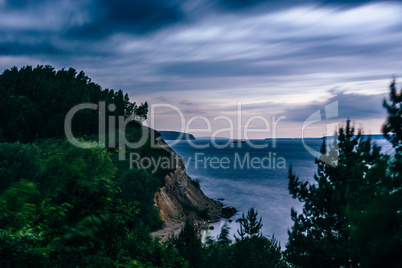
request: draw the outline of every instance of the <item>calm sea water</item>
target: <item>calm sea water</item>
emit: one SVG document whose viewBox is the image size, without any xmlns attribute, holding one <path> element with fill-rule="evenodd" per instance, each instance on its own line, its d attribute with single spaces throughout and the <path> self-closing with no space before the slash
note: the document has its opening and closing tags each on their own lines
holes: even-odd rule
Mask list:
<svg viewBox="0 0 402 268">
<path fill-rule="evenodd" d="M 231 143 L 226 140 L 219 140 L 215 142 L 222 148 L 216 148 L 209 139 L 200 139 L 193 141 L 180 141 L 175 144 L 167 141 L 171 146 L 186 162 L 187 172 L 191 178 L 200 180 L 201 188 L 206 195 L 214 199 L 224 199 L 223 203 L 236 208 L 239 212 L 233 218 L 231 224 L 226 220 L 210 224 L 215 227 L 209 234 L 216 238 L 225 221 L 231 229 L 231 236 L 235 235 L 240 223 L 234 222 L 251 208 L 256 208 L 263 221 L 262 234 L 270 237 L 274 234 L 284 248 L 288 238 L 287 231 L 291 228 L 292 224 L 290 213 L 292 207 L 301 212 L 302 204 L 291 197 L 288 191 L 288 172 L 290 165 L 300 179 L 313 182 L 313 178 L 316 167 L 313 156 L 303 146 L 301 139 L 277 139 L 275 147 L 270 140 L 249 140 L 255 145 L 245 143 Z M 322 144 L 322 139 L 310 139 L 305 142 L 313 149 L 319 151 Z M 384 151 L 389 151 L 391 147 L 386 140 L 380 139 L 375 141 L 379 145 L 383 146 Z M 269 146 L 266 148 L 255 148 L 254 145 Z M 201 145 L 207 148 L 194 148 Z"/>
</svg>

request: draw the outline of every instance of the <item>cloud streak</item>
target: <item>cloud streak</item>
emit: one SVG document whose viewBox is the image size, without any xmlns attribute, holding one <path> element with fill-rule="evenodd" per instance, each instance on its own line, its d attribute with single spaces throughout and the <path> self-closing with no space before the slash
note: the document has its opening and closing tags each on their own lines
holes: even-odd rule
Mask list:
<svg viewBox="0 0 402 268">
<path fill-rule="evenodd" d="M 76 1 L 0 1 L 0 69 L 29 64 L 49 64 L 59 68 L 71 66 L 79 70 L 83 70 L 96 82 L 107 88 L 124 89 L 136 101 L 161 102 L 160 96 L 185 107 L 189 113 L 201 112 L 207 115 L 206 107 L 220 113 L 242 101 L 249 113 L 270 110 L 270 113 L 292 111 L 300 117 L 290 116 L 289 120 L 296 122 L 308 114 L 315 103 L 339 98 L 341 117 L 355 117 L 364 121 L 377 119 L 384 115 L 378 108 L 370 110 L 364 107 L 374 107 L 375 99 L 387 92 L 390 75 L 401 73 L 402 49 L 399 45 L 402 41 L 402 4 L 398 2 L 370 1 L 292 1 L 285 4 L 281 1 L 260 1 L 224 0 L 212 3 L 205 0 L 189 1 L 117 1 L 95 0 Z M 328 91 L 333 88 L 338 88 L 338 93 Z"/>
</svg>

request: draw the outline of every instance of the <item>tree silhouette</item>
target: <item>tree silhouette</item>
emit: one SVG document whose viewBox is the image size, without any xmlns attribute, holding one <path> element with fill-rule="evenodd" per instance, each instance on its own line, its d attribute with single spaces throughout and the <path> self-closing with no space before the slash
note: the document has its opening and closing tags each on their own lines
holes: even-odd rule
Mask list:
<svg viewBox="0 0 402 268">
<path fill-rule="evenodd" d="M 256 236 L 260 236 L 262 235 L 260 231 L 263 225 L 262 220 L 261 216 L 259 220 L 257 220 L 257 218 L 258 212 L 253 208 L 251 208 L 248 212 L 246 218 L 243 212 L 242 216 L 243 217 L 239 219 L 240 226 L 240 230 L 237 231 L 240 237 L 240 239 L 244 239 L 245 236 L 253 237 Z"/>
<path fill-rule="evenodd" d="M 396 79 L 393 79 L 390 85 L 390 103 L 385 98 L 383 101 L 383 107 L 387 110 L 388 116 L 386 121 L 383 126 L 383 132 L 385 137 L 391 141 L 396 150 L 402 150 L 401 146 L 402 138 L 402 88 L 399 92 L 396 88 Z"/>
<path fill-rule="evenodd" d="M 355 130 L 348 120 L 344 128 L 339 129 L 338 139 L 334 139 L 335 146 L 325 150 L 324 144 L 321 152 L 326 154 L 321 158 L 315 160 L 317 165 L 317 172 L 314 176 L 315 183 L 301 182 L 290 168 L 289 173 L 289 191 L 293 198 L 297 198 L 304 206 L 302 213 L 298 214 L 293 208 L 290 212 L 294 224 L 289 234 L 289 241 L 287 245 L 286 254 L 287 259 L 294 264 L 303 267 L 360 267 L 360 252 L 356 246 L 355 238 L 351 233 L 351 217 L 349 211 L 355 211 L 365 206 L 371 197 L 375 195 L 375 189 L 385 173 L 386 166 L 382 165 L 386 160 L 380 153 L 380 148 L 372 143 L 370 139 L 364 139 L 360 133 L 355 134 Z M 339 156 L 332 161 L 327 157 Z M 331 165 L 327 163 L 336 163 L 336 165 Z"/>
</svg>

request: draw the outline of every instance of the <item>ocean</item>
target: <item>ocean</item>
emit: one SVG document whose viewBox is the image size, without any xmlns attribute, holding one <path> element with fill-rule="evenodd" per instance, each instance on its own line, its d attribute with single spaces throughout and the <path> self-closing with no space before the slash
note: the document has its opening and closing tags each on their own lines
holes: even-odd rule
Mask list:
<svg viewBox="0 0 402 268">
<path fill-rule="evenodd" d="M 308 152 L 300 139 L 277 139 L 275 144 L 270 140 L 250 140 L 245 143 L 233 143 L 225 139 L 217 139 L 213 145 L 211 139 L 199 139 L 191 141 L 166 141 L 185 161 L 187 173 L 192 179 L 198 179 L 204 194 L 213 199 L 220 199 L 226 205 L 234 207 L 239 211 L 233 216 L 231 222 L 225 219 L 211 224 L 215 229 L 204 232 L 203 237 L 210 235 L 215 239 L 224 223 L 229 224 L 231 238 L 236 234 L 239 227 L 238 219 L 251 208 L 256 208 L 263 221 L 262 234 L 271 238 L 273 234 L 284 249 L 288 239 L 288 231 L 293 225 L 290 215 L 291 207 L 300 213 L 303 204 L 290 196 L 288 189 L 288 177 L 289 167 L 292 166 L 294 171 L 302 181 L 314 182 L 313 178 L 316 168 L 313 155 Z M 305 139 L 306 144 L 312 149 L 319 151 L 322 144 L 322 139 Z M 392 151 L 390 143 L 384 139 L 374 139 L 376 143 L 383 147 L 384 152 Z M 256 148 L 258 146 L 266 148 Z"/>
</svg>

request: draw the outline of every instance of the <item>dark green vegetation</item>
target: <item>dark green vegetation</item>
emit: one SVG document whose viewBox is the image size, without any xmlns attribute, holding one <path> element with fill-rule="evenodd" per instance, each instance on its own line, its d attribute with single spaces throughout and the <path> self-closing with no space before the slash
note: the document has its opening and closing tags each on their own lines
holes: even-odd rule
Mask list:
<svg viewBox="0 0 402 268">
<path fill-rule="evenodd" d="M 234 242 L 229 236 L 229 229 L 224 225 L 217 240 L 210 238 L 202 245 L 197 228 L 188 219 L 181 233 L 163 243 L 151 237 L 150 231 L 161 226 L 159 213 L 153 202 L 154 195 L 165 183 L 164 178 L 176 164 L 164 169 L 151 166 L 147 169 L 129 169 L 129 160 L 118 161 L 118 152 L 123 149 L 116 144 L 109 144 L 108 148 L 98 147 L 84 150 L 73 146 L 63 137 L 65 116 L 71 107 L 82 102 L 96 102 L 114 103 L 117 108 L 113 113 L 109 111 L 107 115 L 135 117 L 139 122 L 128 125 L 125 135 L 128 141 L 135 142 L 147 131 L 150 136 L 142 148 L 125 150 L 127 154 L 135 153 L 142 157 L 170 157 L 169 152 L 151 147 L 150 141 L 160 134 L 141 125 L 139 121 L 147 117 L 147 103 L 138 106 L 120 91 L 104 90 L 83 74 L 72 69 L 56 71 L 50 67 L 26 68 L 6 70 L 0 78 L 0 267 L 243 267 L 401 267 L 401 235 L 402 109 L 402 94 L 395 89 L 395 83 L 391 84 L 390 102 L 383 101 L 389 115 L 384 127 L 384 134 L 391 140 L 396 152 L 393 156 L 381 155 L 380 149 L 354 130 L 349 122 L 339 132 L 331 148 L 322 148 L 323 157 L 316 160 L 317 170 L 314 184 L 303 182 L 290 170 L 289 190 L 292 196 L 305 204 L 302 214 L 290 213 L 295 224 L 289 232 L 289 240 L 284 255 L 274 236 L 270 239 L 261 234 L 262 221 L 253 209 L 240 219 L 240 228 Z M 98 115 L 96 110 L 86 110 L 78 113 L 73 122 L 74 133 L 83 143 L 97 141 Z M 208 210 L 200 211 L 201 216 L 208 217 Z M 199 188 L 199 180 L 191 181 Z"/>
<path fill-rule="evenodd" d="M 402 92 L 395 89 L 395 80 L 391 84 L 390 102 L 384 101 L 384 106 L 387 110 L 389 115 L 383 129 L 385 135 L 392 143 L 395 149 L 395 155 L 391 156 L 380 154 L 380 148 L 372 144 L 371 139 L 364 139 L 359 131 L 357 134 L 348 121 L 345 127 L 340 129 L 331 149 L 326 149 L 323 145 L 321 158 L 316 160 L 317 172 L 314 178 L 315 183 L 301 182 L 291 169 L 289 173 L 289 190 L 293 197 L 304 203 L 303 214 L 297 214 L 293 209 L 291 214 L 294 225 L 289 234 L 289 240 L 285 254 L 287 261 L 301 267 L 402 267 L 402 236 L 401 232 L 402 186 Z"/>
<path fill-rule="evenodd" d="M 19 70 L 15 68 L 5 71 L 0 77 L 1 125 L 0 163 L 0 267 L 89 267 L 131 267 L 152 266 L 175 267 L 186 262 L 170 244 L 162 244 L 150 237 L 150 230 L 160 226 L 161 222 L 158 211 L 153 204 L 153 196 L 164 183 L 164 177 L 172 169 L 158 169 L 153 175 L 149 171 L 156 168 L 152 166 L 147 170 L 129 170 L 129 161 L 118 161 L 119 147 L 83 149 L 76 148 L 63 138 L 65 115 L 72 106 L 83 101 L 114 103 L 117 108 L 113 115 L 146 117 L 147 103 L 138 107 L 119 91 L 103 90 L 82 73 L 77 74 L 74 69 L 55 71 L 50 67 L 26 67 Z M 85 110 L 77 114 L 73 121 L 74 134 L 84 143 L 97 140 L 97 111 Z M 149 140 L 139 149 L 127 149 L 127 153 L 135 152 L 141 156 L 166 157 L 171 155 L 164 150 L 151 149 Z M 126 138 L 133 143 L 140 138 L 146 128 L 135 122 L 126 129 Z M 150 136 L 160 136 L 155 131 L 147 129 Z M 5 141 L 18 141 L 11 144 Z M 19 142 L 32 142 L 24 144 Z"/>
<path fill-rule="evenodd" d="M 49 66 L 39 66 L 35 68 L 28 66 L 19 70 L 15 67 L 5 71 L 0 77 L 0 141 L 16 142 L 30 142 L 38 138 L 63 137 L 64 133 L 64 120 L 68 111 L 77 104 L 90 102 L 97 104 L 101 101 L 105 102 L 107 107 L 112 102 L 116 107 L 115 111 L 111 112 L 107 110 L 107 115 L 124 116 L 135 116 L 141 120 L 146 119 L 148 103 L 138 105 L 129 101 L 129 97 L 120 90 L 116 91 L 105 89 L 94 83 L 82 71 L 78 74 L 72 67 L 68 70 L 63 69 L 58 71 Z M 88 109 L 78 112 L 73 122 L 73 131 L 80 134 L 98 133 L 98 111 Z"/>
<path fill-rule="evenodd" d="M 116 169 L 106 149 L 101 148 L 87 149 L 79 149 L 64 141 L 61 145 L 54 143 L 48 146 L 53 148 L 50 152 L 35 145 L 15 143 L 13 144 L 1 143 L 0 148 L 13 148 L 5 155 L 0 155 L 3 164 L 6 157 L 25 151 L 31 162 L 38 163 L 36 171 L 22 177 L 18 172 L 18 167 L 25 165 L 26 159 L 16 160 L 14 166 L 1 173 L 1 180 L 9 174 L 14 174 L 15 181 L 1 194 L 0 205 L 0 267 L 26 267 L 30 265 L 37 267 L 85 267 L 89 265 L 96 267 L 110 267 L 119 266 L 136 267 L 142 263 L 152 265 L 162 264 L 167 267 L 176 266 L 175 262 L 185 262 L 175 249 L 161 244 L 151 238 L 148 228 L 159 221 L 157 212 L 152 210 L 153 206 L 145 197 L 135 196 L 127 198 L 127 193 L 119 187 L 115 180 Z M 146 184 L 160 184 L 148 172 L 139 170 L 136 175 L 136 180 L 141 180 Z M 125 173 L 121 180 L 133 174 Z"/>
<path fill-rule="evenodd" d="M 288 267 L 282 256 L 281 249 L 275 238 L 269 239 L 261 234 L 260 230 L 262 226 L 261 218 L 257 221 L 257 213 L 254 209 L 250 209 L 246 217 L 244 213 L 239 221 L 240 225 L 239 237 L 233 243 L 229 236 L 229 228 L 225 225 L 223 226 L 217 240 L 207 237 L 206 243 L 202 246 L 200 239 L 196 234 L 194 224 L 190 221 L 186 221 L 184 228 L 178 236 L 171 238 L 172 243 L 176 246 L 182 256 L 189 261 L 189 267 L 221 268 L 238 267 L 254 268 L 265 267 Z"/>
<path fill-rule="evenodd" d="M 81 149 L 73 146 L 63 137 L 65 116 L 71 107 L 82 102 L 94 102 L 105 101 L 106 105 L 113 103 L 117 108 L 115 112 L 106 114 L 146 119 L 147 103 L 139 106 L 129 102 L 128 96 L 119 91 L 103 90 L 82 73 L 77 74 L 74 69 L 55 71 L 52 67 L 38 67 L 33 69 L 29 67 L 7 70 L 0 76 L 0 100 L 1 104 L 0 141 L 0 267 L 196 267 L 200 267 L 213 260 L 208 257 L 212 246 L 202 246 L 195 228 L 188 222 L 181 235 L 165 243 L 161 243 L 151 237 L 150 231 L 161 224 L 159 213 L 153 202 L 154 195 L 164 184 L 165 175 L 172 171 L 175 163 L 164 169 L 151 166 L 147 169 L 129 169 L 129 156 L 124 162 L 117 159 L 121 148 L 116 144 L 107 143 L 107 148 L 100 147 Z M 163 149 L 151 148 L 151 142 L 160 134 L 136 122 L 129 125 L 124 133 L 127 140 L 135 144 L 146 132 L 149 137 L 142 147 L 135 149 L 126 148 L 126 154 L 135 153 L 142 157 L 156 158 L 170 158 L 170 153 Z M 98 140 L 98 110 L 82 110 L 73 119 L 73 132 L 82 143 L 90 143 Z M 108 133 L 106 137 L 119 134 L 117 129 L 116 133 Z M 261 237 L 269 247 L 269 240 Z M 199 186 L 199 181 L 194 179 L 193 183 Z M 208 210 L 199 213 L 208 215 Z"/>
</svg>

